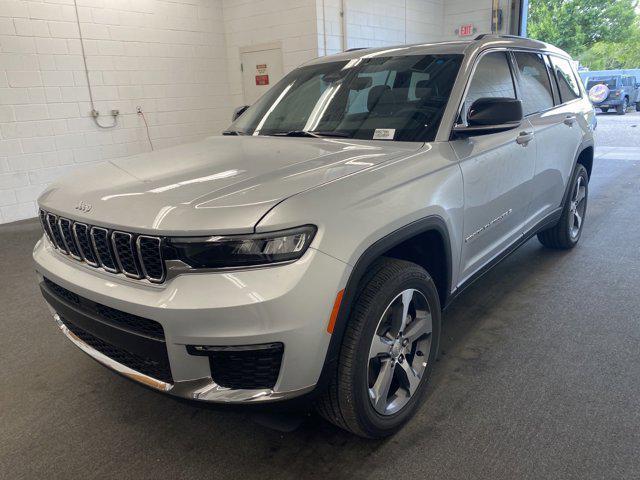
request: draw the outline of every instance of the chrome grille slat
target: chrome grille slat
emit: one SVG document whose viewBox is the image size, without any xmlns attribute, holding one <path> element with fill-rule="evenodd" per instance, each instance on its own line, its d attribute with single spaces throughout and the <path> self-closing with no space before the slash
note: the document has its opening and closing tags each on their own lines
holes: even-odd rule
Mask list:
<svg viewBox="0 0 640 480">
<path fill-rule="evenodd" d="M 41 224 L 42 227 L 45 234 L 51 243 L 53 243 L 53 241 L 47 220 L 47 214 L 48 213 L 41 209 L 39 211 L 39 217 Z"/>
<path fill-rule="evenodd" d="M 106 228 L 92 226 L 90 232 L 92 244 L 100 266 L 110 273 L 119 273 L 109 240 L 109 232 Z"/>
<path fill-rule="evenodd" d="M 58 218 L 55 214 L 47 213 L 47 223 L 49 226 L 50 231 L 52 235 L 53 241 L 54 246 L 65 255 L 68 255 L 68 251 L 66 248 L 57 222 Z"/>
<path fill-rule="evenodd" d="M 96 258 L 91 242 L 89 234 L 89 226 L 83 223 L 78 222 L 74 222 L 72 228 L 74 237 L 79 249 L 82 259 L 88 264 L 93 267 L 99 267 L 99 264 Z"/>
<path fill-rule="evenodd" d="M 60 217 L 58 219 L 58 226 L 65 246 L 70 255 L 75 259 L 81 261 L 82 259 L 78 247 L 72 234 L 72 222 L 68 219 Z"/>
<path fill-rule="evenodd" d="M 142 278 L 137 265 L 136 256 L 136 252 L 134 248 L 134 243 L 132 234 L 126 232 L 114 231 L 111 235 L 111 241 L 117 262 L 120 269 L 127 277 L 139 279 Z"/>
<path fill-rule="evenodd" d="M 145 280 L 156 284 L 163 283 L 166 278 L 166 270 L 162 252 L 163 238 L 158 236 L 140 235 L 133 233 L 109 229 L 71 220 L 40 209 L 39 216 L 45 235 L 52 246 L 60 252 L 79 262 L 83 262 L 92 267 L 99 268 L 113 274 L 122 274 L 132 279 Z"/>
<path fill-rule="evenodd" d="M 156 283 L 160 283 L 164 281 L 165 275 L 164 263 L 162 260 L 162 240 L 158 237 L 154 237 L 143 235 L 139 235 L 136 240 L 136 247 L 140 264 L 144 275 L 149 281 Z"/>
</svg>

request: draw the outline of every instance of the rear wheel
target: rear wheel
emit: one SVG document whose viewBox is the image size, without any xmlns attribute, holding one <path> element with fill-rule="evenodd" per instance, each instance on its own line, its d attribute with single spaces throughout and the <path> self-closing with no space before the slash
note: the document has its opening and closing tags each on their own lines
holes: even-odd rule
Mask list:
<svg viewBox="0 0 640 480">
<path fill-rule="evenodd" d="M 329 421 L 342 428 L 364 437 L 377 438 L 392 434 L 411 418 L 419 406 L 436 358 L 440 334 L 440 307 L 437 289 L 429 274 L 418 265 L 400 260 L 384 258 L 373 266 L 357 296 L 344 337 L 336 373 L 327 391 L 317 404 L 318 412 Z"/>
<path fill-rule="evenodd" d="M 575 170 L 572 180 L 570 194 L 563 208 L 561 217 L 557 224 L 553 227 L 538 233 L 538 239 L 546 247 L 557 249 L 569 249 L 574 247 L 578 242 L 580 238 L 584 224 L 584 219 L 586 214 L 588 195 L 588 173 L 583 165 L 578 164 Z"/>
<path fill-rule="evenodd" d="M 640 112 L 640 102 L 636 102 L 635 104 L 635 108 L 637 112 Z"/>
</svg>

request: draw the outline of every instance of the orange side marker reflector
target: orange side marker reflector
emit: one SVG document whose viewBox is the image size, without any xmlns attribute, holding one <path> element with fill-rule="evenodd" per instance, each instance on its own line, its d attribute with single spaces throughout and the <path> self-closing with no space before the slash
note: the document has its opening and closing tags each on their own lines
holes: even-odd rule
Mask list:
<svg viewBox="0 0 640 480">
<path fill-rule="evenodd" d="M 338 314 L 343 296 L 344 292 L 344 288 L 343 290 L 339 291 L 336 297 L 333 308 L 331 314 L 329 323 L 327 327 L 327 331 L 330 335 L 333 333 Z"/>
</svg>

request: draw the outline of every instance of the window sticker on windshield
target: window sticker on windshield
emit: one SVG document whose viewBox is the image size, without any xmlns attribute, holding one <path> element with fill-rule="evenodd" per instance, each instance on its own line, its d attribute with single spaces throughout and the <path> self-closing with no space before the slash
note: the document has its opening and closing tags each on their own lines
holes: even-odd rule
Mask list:
<svg viewBox="0 0 640 480">
<path fill-rule="evenodd" d="M 374 141 L 375 140 L 393 140 L 393 139 L 395 135 L 395 129 L 375 129 L 373 136 Z"/>
</svg>

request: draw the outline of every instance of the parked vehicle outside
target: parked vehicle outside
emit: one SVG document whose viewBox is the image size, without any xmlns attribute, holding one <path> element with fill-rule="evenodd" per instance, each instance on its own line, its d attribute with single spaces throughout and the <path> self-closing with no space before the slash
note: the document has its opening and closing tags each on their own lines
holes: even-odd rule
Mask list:
<svg viewBox="0 0 640 480">
<path fill-rule="evenodd" d="M 567 53 L 545 43 L 512 37 L 482 36 L 473 41 L 390 47 L 353 51 L 316 59 L 293 71 L 238 117 L 222 136 L 94 166 L 53 183 L 38 200 L 44 235 L 33 251 L 41 290 L 60 329 L 74 344 L 103 365 L 150 388 L 184 399 L 229 404 L 311 403 L 328 421 L 363 437 L 383 437 L 397 431 L 420 408 L 438 354 L 444 310 L 464 289 L 534 235 L 547 248 L 572 249 L 579 241 L 584 225 L 594 152 L 595 113 Z M 580 261 L 577 254 L 562 261 Z"/>
<path fill-rule="evenodd" d="M 600 75 L 586 78 L 586 87 L 590 99 L 595 107 L 605 113 L 614 108 L 619 115 L 624 115 L 630 106 L 634 106 L 636 111 L 640 111 L 640 84 L 634 76 L 626 75 L 617 75 L 603 76 Z"/>
</svg>

